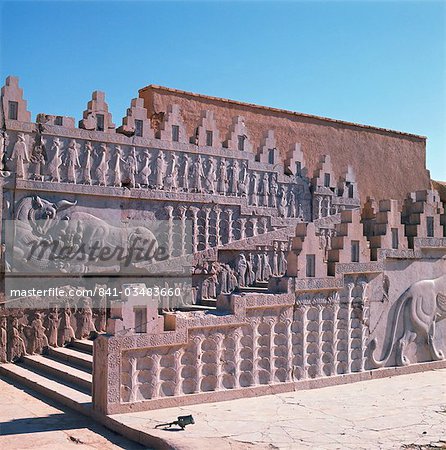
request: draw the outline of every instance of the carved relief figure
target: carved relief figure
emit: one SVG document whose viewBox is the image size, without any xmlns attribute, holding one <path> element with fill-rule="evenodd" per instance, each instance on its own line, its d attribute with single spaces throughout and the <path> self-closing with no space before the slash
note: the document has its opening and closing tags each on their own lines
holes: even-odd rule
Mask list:
<svg viewBox="0 0 446 450">
<path fill-rule="evenodd" d="M 278 209 L 279 217 L 285 217 L 286 211 L 286 197 L 285 192 L 283 188 L 283 186 L 280 186 L 278 194 Z"/>
<path fill-rule="evenodd" d="M 12 151 L 11 158 L 15 162 L 16 173 L 18 178 L 25 178 L 25 163 L 28 163 L 30 161 L 26 142 L 24 133 L 19 133 L 17 138 L 17 142 L 15 143 Z"/>
<path fill-rule="evenodd" d="M 8 345 L 7 338 L 7 317 L 5 316 L 1 316 L 0 319 L 0 362 L 6 362 L 7 360 L 7 343 Z"/>
<path fill-rule="evenodd" d="M 150 163 L 150 153 L 148 149 L 147 148 L 143 150 L 142 163 L 142 168 L 140 174 L 140 181 L 143 186 L 147 186 L 147 188 L 150 184 L 150 176 L 152 172 L 151 170 Z"/>
<path fill-rule="evenodd" d="M 91 173 L 91 162 L 93 149 L 92 145 L 90 141 L 85 142 L 85 151 L 82 175 L 82 179 L 83 183 L 91 185 L 92 184 Z"/>
<path fill-rule="evenodd" d="M 391 332 L 389 344 L 383 358 L 379 361 L 374 355 L 377 343 L 377 338 L 373 339 L 370 343 L 371 355 L 371 359 L 376 367 L 381 367 L 387 363 L 396 344 L 396 365 L 408 365 L 410 362 L 405 354 L 406 346 L 420 335 L 425 340 L 433 360 L 440 360 L 444 359 L 444 352 L 436 348 L 434 340 L 435 336 L 436 323 L 446 318 L 446 274 L 440 277 L 432 280 L 421 280 L 414 283 L 406 290 L 398 300 L 398 304 L 396 309 Z M 404 331 L 403 336 L 397 340 L 396 336 L 400 315 L 403 315 Z"/>
<path fill-rule="evenodd" d="M 58 311 L 56 307 L 50 309 L 47 316 L 46 321 L 46 330 L 48 341 L 48 345 L 54 347 L 58 347 L 58 329 L 60 320 L 59 319 Z"/>
<path fill-rule="evenodd" d="M 271 181 L 270 187 L 269 192 L 270 190 L 270 201 L 271 207 L 276 208 L 277 206 L 277 199 L 278 189 L 277 178 L 277 174 L 273 174 Z"/>
<path fill-rule="evenodd" d="M 213 194 L 215 192 L 216 172 L 215 164 L 214 159 L 210 157 L 209 159 L 206 177 L 205 178 L 205 187 L 206 191 Z"/>
<path fill-rule="evenodd" d="M 20 358 L 21 356 L 26 354 L 26 350 L 25 343 L 20 334 L 19 328 L 20 326 L 17 318 L 13 317 L 11 321 L 11 329 L 9 339 L 8 338 L 9 344 L 9 356 L 8 360 L 13 362 Z"/>
<path fill-rule="evenodd" d="M 77 170 L 80 166 L 79 158 L 76 140 L 71 140 L 67 150 L 65 154 L 65 164 L 67 168 L 67 181 L 71 183 L 76 183 L 76 176 Z"/>
<path fill-rule="evenodd" d="M 166 180 L 166 184 L 169 190 L 174 190 L 175 192 L 178 188 L 178 158 L 176 154 L 172 153 L 171 160 L 168 173 Z"/>
<path fill-rule="evenodd" d="M 192 183 L 191 187 L 194 192 L 202 192 L 202 177 L 204 178 L 203 168 L 202 161 L 200 156 L 197 156 L 197 157 L 193 163 L 191 169 L 191 181 Z"/>
<path fill-rule="evenodd" d="M 95 332 L 96 330 L 93 319 L 93 315 L 89 300 L 86 297 L 83 301 L 83 307 L 79 309 L 76 313 L 77 319 L 77 327 L 75 335 L 77 339 L 81 339 L 85 338 L 89 336 L 91 332 Z"/>
<path fill-rule="evenodd" d="M 60 150 L 61 144 L 59 138 L 55 138 L 51 149 L 50 158 L 48 162 L 47 170 L 49 176 L 49 180 L 52 181 L 60 182 L 60 174 L 59 167 L 61 164 Z"/>
<path fill-rule="evenodd" d="M 114 177 L 114 186 L 118 187 L 121 186 L 122 182 L 122 166 L 124 162 L 124 160 L 122 156 L 122 151 L 121 146 L 117 145 L 115 148 L 115 151 L 116 155 L 113 169 Z"/>
<path fill-rule="evenodd" d="M 263 255 L 263 259 L 262 280 L 264 281 L 268 281 L 272 274 L 271 266 L 270 266 L 268 254 L 265 252 Z"/>
<path fill-rule="evenodd" d="M 230 183 L 230 193 L 233 195 L 237 195 L 237 191 L 239 179 L 239 176 L 240 172 L 237 160 L 233 160 L 233 161 L 230 167 L 230 176 L 231 174 Z"/>
<path fill-rule="evenodd" d="M 155 164 L 155 168 L 156 186 L 157 189 L 163 189 L 164 185 L 164 178 L 166 174 L 166 162 L 164 158 L 164 152 L 160 151 L 157 157 Z"/>
<path fill-rule="evenodd" d="M 58 339 L 58 345 L 63 346 L 68 343 L 75 339 L 75 334 L 71 324 L 71 310 L 68 305 L 62 310 L 61 316 L 59 332 Z"/>
<path fill-rule="evenodd" d="M 135 154 L 135 149 L 133 146 L 130 152 L 124 162 L 125 172 L 125 180 L 127 184 L 128 182 L 129 187 L 134 187 L 136 186 L 135 181 L 135 175 L 137 171 L 137 162 Z"/>
<path fill-rule="evenodd" d="M 246 279 L 247 263 L 245 255 L 243 253 L 239 255 L 239 256 L 237 264 L 237 267 L 239 286 L 243 287 L 246 286 Z"/>
<path fill-rule="evenodd" d="M 30 158 L 30 162 L 32 163 L 33 169 L 32 168 L 33 175 L 34 180 L 43 180 L 43 176 L 42 169 L 46 162 L 47 157 L 46 153 L 45 144 L 45 140 L 41 137 L 37 139 L 32 151 Z"/>
<path fill-rule="evenodd" d="M 218 169 L 217 184 L 217 190 L 220 194 L 225 195 L 226 193 L 227 186 L 228 180 L 228 176 L 227 171 L 226 162 L 224 158 L 223 157 L 220 161 Z"/>
<path fill-rule="evenodd" d="M 99 185 L 104 186 L 106 185 L 107 169 L 108 171 L 107 160 L 107 147 L 105 143 L 101 143 L 98 149 L 97 148 L 97 153 L 98 163 L 96 167 L 95 174 Z"/>
<path fill-rule="evenodd" d="M 269 187 L 269 178 L 267 173 L 264 173 L 262 179 L 261 187 L 260 188 L 260 192 L 262 201 L 262 205 L 267 207 L 268 205 L 268 199 L 270 194 Z"/>
<path fill-rule="evenodd" d="M 251 185 L 250 189 L 251 197 L 250 202 L 253 206 L 257 206 L 258 202 L 257 194 L 258 188 L 258 183 L 257 174 L 256 172 L 252 172 L 251 177 Z"/>
<path fill-rule="evenodd" d="M 47 337 L 45 333 L 45 328 L 43 325 L 40 312 L 36 312 L 33 320 L 30 327 L 26 327 L 29 341 L 29 354 L 40 354 L 44 348 L 48 347 L 48 341 Z"/>
<path fill-rule="evenodd" d="M 186 193 L 189 189 L 189 176 L 190 162 L 188 154 L 184 154 L 183 159 L 183 165 L 182 184 L 183 189 Z"/>
</svg>

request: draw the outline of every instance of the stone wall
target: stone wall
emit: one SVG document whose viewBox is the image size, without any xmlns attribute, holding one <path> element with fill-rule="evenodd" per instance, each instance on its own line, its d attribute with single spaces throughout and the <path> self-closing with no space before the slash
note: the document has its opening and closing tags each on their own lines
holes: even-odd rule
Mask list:
<svg viewBox="0 0 446 450">
<path fill-rule="evenodd" d="M 188 135 L 193 136 L 203 110 L 212 111 L 223 141 L 235 115 L 243 117 L 254 151 L 259 153 L 269 129 L 273 131 L 277 148 L 282 158 L 286 159 L 289 152 L 298 143 L 303 151 L 310 175 L 316 169 L 321 157 L 327 154 L 331 156 L 335 173 L 338 178 L 345 173 L 348 165 L 352 166 L 357 178 L 362 199 L 371 196 L 377 200 L 390 198 L 402 200 L 408 192 L 430 188 L 430 179 L 426 166 L 426 141 L 425 137 L 298 113 L 196 94 L 158 86 L 150 85 L 140 90 L 140 97 L 144 99 L 144 104 L 150 114 L 159 116 L 167 111 L 168 105 L 177 104 L 181 109 Z"/>
</svg>

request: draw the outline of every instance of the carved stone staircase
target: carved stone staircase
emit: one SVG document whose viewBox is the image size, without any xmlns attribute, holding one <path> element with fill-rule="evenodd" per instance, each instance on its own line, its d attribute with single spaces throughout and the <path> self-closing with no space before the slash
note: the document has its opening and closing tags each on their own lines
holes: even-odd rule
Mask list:
<svg viewBox="0 0 446 450">
<path fill-rule="evenodd" d="M 84 414 L 90 414 L 92 406 L 92 380 L 93 342 L 85 340 L 79 341 L 75 340 L 67 347 L 54 348 L 50 347 L 45 355 L 25 355 L 16 363 L 0 364 L 0 374 L 5 377 L 24 385 L 47 397 Z"/>
</svg>

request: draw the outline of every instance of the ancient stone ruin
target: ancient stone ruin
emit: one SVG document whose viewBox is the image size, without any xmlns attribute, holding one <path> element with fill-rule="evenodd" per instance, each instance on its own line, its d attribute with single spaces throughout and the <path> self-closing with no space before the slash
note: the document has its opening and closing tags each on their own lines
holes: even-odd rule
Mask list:
<svg viewBox="0 0 446 450">
<path fill-rule="evenodd" d="M 95 412 L 108 414 L 227 399 L 348 382 L 446 366 L 446 230 L 445 199 L 433 187 L 425 163 L 425 137 L 199 95 L 156 86 L 140 89 L 139 98 L 133 99 L 120 127 L 115 126 L 103 92 L 95 91 L 76 129 L 74 118 L 40 113 L 33 123 L 17 79 L 9 76 L 1 91 L 0 184 L 2 191 L 2 300 L 0 314 L 0 373 L 44 386 L 45 373 L 63 377 L 71 385 L 71 403 L 92 402 Z M 153 262 L 151 258 L 129 267 L 85 258 L 85 246 L 95 240 L 112 249 L 120 247 L 127 255 L 133 242 L 143 238 L 166 250 L 170 260 Z M 44 236 L 48 245 L 62 238 L 83 257 L 75 261 L 52 260 L 49 252 L 30 258 L 27 251 Z M 9 287 L 24 288 L 42 281 L 54 291 L 12 296 Z M 149 296 L 147 283 L 156 282 Z"/>
</svg>

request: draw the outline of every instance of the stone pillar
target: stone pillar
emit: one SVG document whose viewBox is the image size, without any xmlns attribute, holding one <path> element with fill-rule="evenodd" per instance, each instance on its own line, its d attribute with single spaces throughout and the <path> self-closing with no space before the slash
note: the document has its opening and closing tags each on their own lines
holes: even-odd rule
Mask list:
<svg viewBox="0 0 446 450">
<path fill-rule="evenodd" d="M 180 231 L 181 251 L 181 256 L 184 256 L 186 253 L 186 215 L 187 207 L 183 206 L 179 206 L 180 218 Z"/>
<path fill-rule="evenodd" d="M 195 347 L 195 356 L 196 374 L 195 383 L 196 381 L 195 393 L 197 393 L 201 392 L 201 382 L 203 377 L 202 372 L 203 365 L 202 360 L 202 350 L 201 345 L 202 347 L 203 337 L 201 336 L 194 336 L 193 340 Z"/>
<path fill-rule="evenodd" d="M 332 306 L 333 311 L 332 334 L 332 345 L 333 363 L 333 367 L 331 375 L 337 375 L 338 351 L 337 346 L 338 342 L 339 320 L 338 318 L 340 305 L 338 301 L 335 301 Z"/>
<path fill-rule="evenodd" d="M 276 358 L 274 353 L 275 347 L 274 340 L 275 334 L 275 330 L 274 330 L 276 322 L 276 318 L 270 318 L 268 322 L 270 329 L 269 344 L 269 348 L 270 376 L 270 383 L 274 383 L 275 377 L 275 373 L 276 369 L 275 364 Z"/>
<path fill-rule="evenodd" d="M 286 318 L 285 321 L 286 328 L 287 348 L 287 376 L 286 381 L 294 381 L 294 366 L 293 359 L 294 361 L 293 346 L 293 342 L 292 338 L 293 338 L 292 328 L 293 320 L 290 318 Z"/>
<path fill-rule="evenodd" d="M 209 208 L 204 208 L 205 217 L 204 218 L 204 245 L 206 250 L 209 246 L 209 226 L 208 228 L 209 220 L 209 215 L 210 211 Z"/>
<path fill-rule="evenodd" d="M 322 196 L 318 196 L 317 198 L 318 206 L 318 214 L 317 218 L 319 219 L 322 218 L 322 204 L 323 198 Z"/>
<path fill-rule="evenodd" d="M 246 235 L 245 231 L 246 225 L 246 218 L 239 217 L 240 231 L 240 240 L 246 239 Z"/>
<path fill-rule="evenodd" d="M 228 244 L 232 242 L 233 238 L 233 213 L 232 209 L 229 209 L 229 208 L 224 211 L 226 212 L 228 219 Z"/>
<path fill-rule="evenodd" d="M 217 248 L 220 244 L 221 246 L 220 230 L 220 226 L 221 208 L 217 207 L 215 207 L 215 222 L 216 220 L 215 228 L 216 240 L 216 244 Z"/>
<path fill-rule="evenodd" d="M 168 238 L 168 253 L 171 258 L 173 255 L 173 206 L 169 205 L 165 207 L 165 210 L 168 216 L 168 232 L 167 230 Z"/>
<path fill-rule="evenodd" d="M 240 329 L 235 329 L 232 334 L 232 337 L 234 341 L 234 363 L 235 367 L 234 372 L 234 388 L 240 388 L 240 378 L 241 372 L 240 368 L 241 362 L 241 352 L 242 348 L 241 343 L 241 339 L 242 335 Z"/>
<path fill-rule="evenodd" d="M 323 352 L 322 348 L 323 342 L 322 338 L 323 332 L 323 305 L 320 304 L 316 306 L 318 311 L 318 316 L 317 320 L 318 324 L 318 338 L 317 336 L 318 342 L 317 341 L 318 346 L 318 354 L 317 371 L 317 375 L 320 377 L 324 376 L 323 375 Z"/>
<path fill-rule="evenodd" d="M 353 300 L 352 293 L 354 286 L 353 282 L 347 285 L 348 289 L 348 295 L 346 307 L 346 311 L 347 315 L 346 319 L 347 335 L 347 361 L 346 359 L 347 372 L 350 373 L 351 371 L 351 365 L 352 359 L 351 361 L 352 343 L 352 302 Z"/>
<path fill-rule="evenodd" d="M 260 318 L 255 318 L 252 322 L 252 347 L 253 357 L 252 362 L 253 366 L 252 373 L 253 381 L 253 385 L 259 385 L 259 354 L 258 356 L 259 347 L 258 342 L 260 335 L 258 331 L 258 327 L 260 323 Z"/>
<path fill-rule="evenodd" d="M 222 363 L 223 358 L 222 351 L 224 335 L 221 333 L 215 333 L 213 337 L 216 343 L 216 375 L 217 381 L 216 390 L 224 390 L 223 381 L 223 370 L 222 366 L 223 362 Z"/>
<path fill-rule="evenodd" d="M 308 320 L 307 314 L 308 312 L 308 307 L 305 305 L 303 305 L 302 322 L 302 377 L 307 379 L 308 375 L 308 371 L 307 356 L 308 356 L 307 349 L 307 344 L 308 346 L 307 340 L 308 330 L 307 332 Z"/>
<path fill-rule="evenodd" d="M 190 207 L 190 209 L 192 213 L 193 226 L 192 247 L 194 253 L 198 252 L 198 212 L 200 210 L 196 207 Z"/>
</svg>

